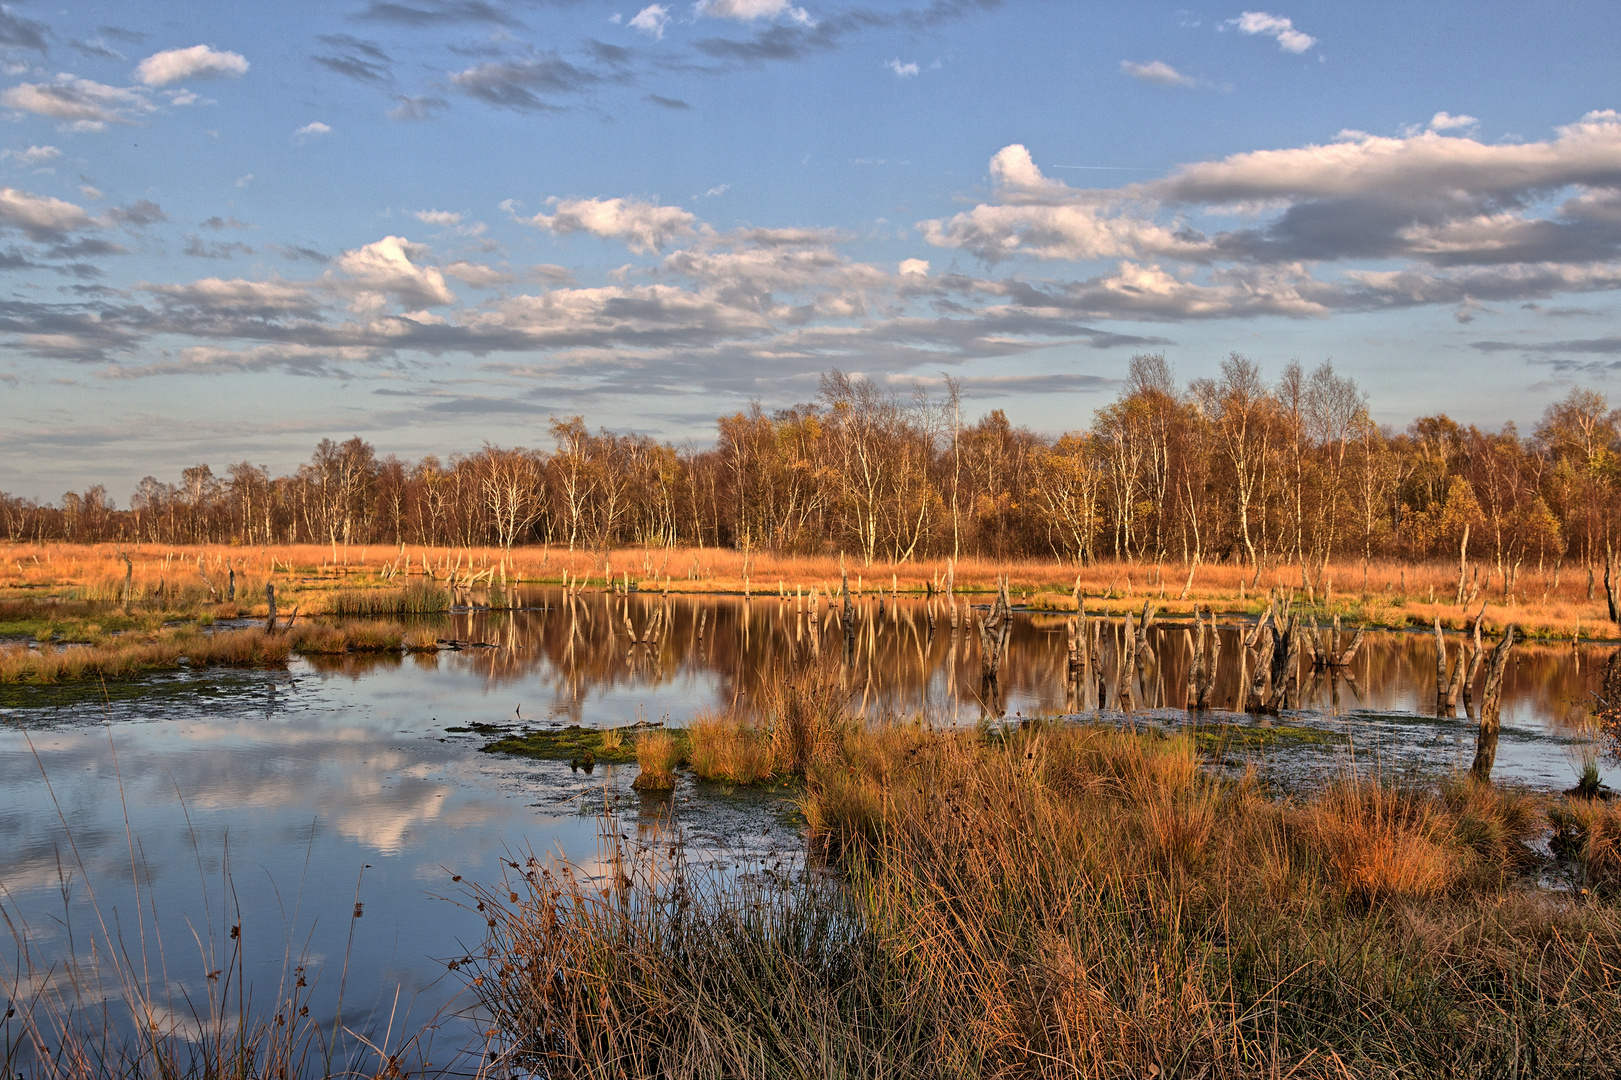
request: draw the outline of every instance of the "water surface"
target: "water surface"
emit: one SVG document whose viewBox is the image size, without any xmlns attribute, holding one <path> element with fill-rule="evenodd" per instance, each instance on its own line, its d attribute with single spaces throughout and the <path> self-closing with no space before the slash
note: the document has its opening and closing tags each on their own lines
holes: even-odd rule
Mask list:
<svg viewBox="0 0 1621 1080">
<path fill-rule="evenodd" d="M 1260 758 L 1285 784 L 1323 777 L 1352 753 L 1390 770 L 1466 768 L 1475 743 L 1472 719 L 1435 716 L 1435 646 L 1432 634 L 1371 633 L 1344 678 L 1302 674 L 1300 699 L 1276 718 L 1228 714 L 1238 686 L 1236 621 L 1224 625 L 1213 713 L 1185 714 L 1190 646 L 1182 624 L 1163 623 L 1149 634 L 1155 657 L 1125 713 L 1111 678 L 1078 691 L 1067 679 L 1066 618 L 1017 611 L 995 698 L 987 702 L 969 608 L 958 606 L 958 630 L 940 601 L 861 599 L 849 637 L 824 605 L 815 622 L 795 598 L 614 596 L 532 589 L 522 611 L 462 611 L 431 620 L 441 637 L 465 646 L 435 654 L 337 657 L 293 662 L 286 671 L 181 672 L 108 688 L 104 701 L 82 687 L 11 688 L 0 710 L 0 903 L 36 962 L 25 984 L 67 979 L 71 954 L 86 962 L 120 942 L 156 990 L 201 994 L 230 951 L 229 928 L 240 925 L 248 982 L 269 1002 L 285 969 L 302 961 L 317 981 L 316 1010 L 333 1015 L 343 982 L 345 1023 L 400 1029 L 458 1006 L 446 963 L 477 947 L 485 925 L 452 877 L 493 882 L 504 859 L 556 852 L 593 868 L 601 808 L 614 807 L 625 830 L 671 812 L 706 851 L 744 858 L 795 847 L 798 838 L 781 800 L 745 800 L 685 779 L 673 799 L 644 800 L 629 790 L 632 770 L 603 767 L 588 775 L 562 764 L 481 754 L 482 737 L 448 732 L 477 722 L 520 730 L 574 723 L 595 726 L 684 721 L 703 708 L 752 707 L 784 679 L 809 670 L 839 681 L 866 717 L 919 714 L 940 726 L 1080 711 L 1134 724 L 1254 723 L 1329 733 L 1324 741 L 1285 741 L 1228 755 L 1230 765 Z M 1587 705 L 1608 646 L 1517 645 L 1506 679 L 1497 778 L 1548 788 L 1569 787 L 1585 750 Z M 1101 670 L 1116 670 L 1118 619 L 1101 634 Z"/>
</svg>

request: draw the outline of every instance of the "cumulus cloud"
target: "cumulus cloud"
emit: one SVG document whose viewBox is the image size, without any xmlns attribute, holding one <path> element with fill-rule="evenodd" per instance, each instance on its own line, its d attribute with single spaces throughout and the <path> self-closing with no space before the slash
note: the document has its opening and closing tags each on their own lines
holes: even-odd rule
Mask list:
<svg viewBox="0 0 1621 1080">
<path fill-rule="evenodd" d="M 0 105 L 56 119 L 78 130 L 99 131 L 109 124 L 133 125 L 138 117 L 152 111 L 153 107 L 146 97 L 135 91 L 109 86 L 64 73 L 50 83 L 22 83 L 0 94 Z"/>
<path fill-rule="evenodd" d="M 1259 34 L 1274 37 L 1284 51 L 1297 54 L 1305 52 L 1317 43 L 1317 39 L 1296 29 L 1289 18 L 1258 11 L 1246 11 L 1236 18 L 1228 21 L 1228 25 L 1234 25 L 1243 33 L 1253 35 Z"/>
<path fill-rule="evenodd" d="M 0 188 L 0 226 L 21 231 L 36 240 L 54 240 L 66 233 L 97 227 L 97 221 L 80 206 L 54 197 L 36 195 L 14 188 Z"/>
<path fill-rule="evenodd" d="M 626 198 L 557 199 L 552 214 L 541 213 L 520 220 L 558 235 L 583 232 L 606 239 L 621 240 L 634 253 L 647 254 L 660 250 L 673 241 L 693 234 L 697 217 L 681 208 Z"/>
<path fill-rule="evenodd" d="M 658 39 L 662 39 L 670 18 L 668 7 L 658 4 L 651 4 L 640 10 L 627 24 L 632 28 L 649 34 Z"/>
<path fill-rule="evenodd" d="M 917 62 L 902 62 L 897 57 L 885 62 L 885 66 L 889 68 L 898 78 L 905 78 L 918 76 L 920 70 Z"/>
<path fill-rule="evenodd" d="M 812 25 L 813 21 L 805 10 L 794 6 L 787 0 L 700 0 L 694 10 L 703 15 L 747 22 L 785 17 L 789 20 L 804 25 Z"/>
<path fill-rule="evenodd" d="M 1538 143 L 1484 144 L 1472 137 L 1427 130 L 1393 138 L 1351 133 L 1333 143 L 1245 153 L 1177 168 L 1163 178 L 1116 188 L 1073 188 L 1043 174 L 1024 145 L 1006 146 L 989 163 L 996 197 L 950 218 L 917 223 L 928 243 L 967 251 L 991 266 L 1015 258 L 1078 262 L 1116 260 L 1116 270 L 1042 295 L 1093 318 L 1108 310 L 1151 318 L 1206 318 L 1260 314 L 1318 316 L 1342 310 L 1525 299 L 1613 288 L 1621 269 L 1621 114 L 1600 110 Z M 1355 264 L 1367 260 L 1397 260 L 1405 267 L 1374 271 Z M 1448 114 L 1440 123 L 1469 131 Z"/>
<path fill-rule="evenodd" d="M 1156 85 L 1172 87 L 1191 87 L 1197 84 L 1196 80 L 1179 72 L 1169 64 L 1158 60 L 1145 63 L 1138 63 L 1124 60 L 1120 62 L 1122 71 L 1138 80 Z"/>
<path fill-rule="evenodd" d="M 12 161 L 24 167 L 32 168 L 48 165 L 61 157 L 61 152 L 57 147 L 33 145 L 22 150 L 8 149 L 0 152 L 0 159 Z"/>
<path fill-rule="evenodd" d="M 301 144 L 328 134 L 332 131 L 331 127 L 323 122 L 313 121 L 296 130 L 293 134 L 294 139 Z"/>
<path fill-rule="evenodd" d="M 460 224 L 462 220 L 462 215 L 456 212 L 433 210 L 424 210 L 415 212 L 414 216 L 423 223 L 445 227 L 452 227 Z"/>
<path fill-rule="evenodd" d="M 442 267 L 442 273 L 475 288 L 489 288 L 497 285 L 508 284 L 518 280 L 512 272 L 464 260 L 458 260 Z"/>
<path fill-rule="evenodd" d="M 157 87 L 187 79 L 238 77 L 246 73 L 250 65 L 242 55 L 231 51 L 215 50 L 203 44 L 190 47 L 159 52 L 142 60 L 135 69 L 135 77 L 146 86 Z"/>
<path fill-rule="evenodd" d="M 274 279 L 263 281 L 240 279 L 205 278 L 182 284 L 143 284 L 140 288 L 160 299 L 169 311 L 183 311 L 192 316 L 234 316 L 261 319 L 281 318 L 291 315 L 314 317 L 319 311 L 319 302 L 308 283 Z"/>
<path fill-rule="evenodd" d="M 1499 145 L 1431 132 L 1400 138 L 1363 135 L 1328 144 L 1244 153 L 1179 168 L 1162 179 L 1115 189 L 1075 189 L 1042 174 L 1023 145 L 1004 148 L 990 162 L 998 199 L 946 220 L 919 223 L 931 243 L 965 248 L 990 263 L 1019 254 L 1049 259 L 1170 257 L 1205 263 L 1242 260 L 1273 262 L 1412 257 L 1438 264 L 1587 260 L 1621 255 L 1621 231 L 1607 219 L 1610 193 L 1621 191 L 1621 116 L 1608 111 L 1591 113 L 1547 142 Z M 1189 223 L 1195 215 L 1216 223 L 1236 215 L 1248 221 L 1207 235 Z M 1576 194 L 1550 212 L 1540 211 L 1537 199 L 1566 188 Z"/>
<path fill-rule="evenodd" d="M 1537 142 L 1485 145 L 1460 126 L 1393 137 L 1353 134 L 1321 144 L 1254 151 L 1176 168 L 1154 179 L 1107 188 L 1072 187 L 1045 174 L 1029 146 L 1007 145 L 989 161 L 990 196 L 950 217 L 917 223 L 926 242 L 984 261 L 978 273 L 918 258 L 875 264 L 852 258 L 843 247 L 863 238 L 815 227 L 712 229 L 683 208 L 635 198 L 556 198 L 524 222 L 557 235 L 587 233 L 654 257 L 621 267 L 600 284 L 581 286 L 564 267 L 491 265 L 463 259 L 437 265 L 430 249 L 395 235 L 343 252 L 312 282 L 221 278 L 83 295 L 82 302 L 52 305 L 21 298 L 0 304 L 0 335 L 23 353 L 84 360 L 128 355 L 157 341 L 192 361 L 132 362 L 119 371 L 161 375 L 163 364 L 192 363 L 190 370 L 257 370 L 267 366 L 335 376 L 347 363 L 317 357 L 462 356 L 513 380 L 586 372 L 596 386 L 622 380 L 647 392 L 677 385 L 746 389 L 762 379 L 853 365 L 877 373 L 1011 356 L 1057 345 L 1112 350 L 1164 343 L 1164 338 L 1112 332 L 1108 320 L 1176 322 L 1273 317 L 1308 319 L 1430 305 L 1462 314 L 1557 296 L 1621 289 L 1621 115 L 1597 111 Z M 136 203 L 99 213 L 13 189 L 0 192 L 0 226 L 24 236 L 12 254 L 28 262 L 107 244 L 97 231 L 161 220 L 157 207 Z M 455 212 L 424 208 L 416 219 L 457 230 L 467 225 Z M 226 257 L 246 249 L 191 239 L 196 256 Z M 1600 350 L 1604 345 L 1556 342 L 1538 356 Z M 447 283 L 466 285 L 464 302 Z"/>
<path fill-rule="evenodd" d="M 410 308 L 426 308 L 456 303 L 456 297 L 446 284 L 440 271 L 434 267 L 416 265 L 428 252 L 427 248 L 396 236 L 389 236 L 357 249 L 346 251 L 333 261 L 335 270 L 349 280 L 335 279 L 335 287 L 351 296 L 355 309 L 365 311 L 377 311 L 388 301 Z"/>
<path fill-rule="evenodd" d="M 1440 111 L 1435 114 L 1426 127 L 1433 131 L 1446 131 L 1456 129 L 1467 129 L 1478 127 L 1479 121 L 1474 117 L 1466 115 L 1452 115 L 1445 111 Z"/>
</svg>

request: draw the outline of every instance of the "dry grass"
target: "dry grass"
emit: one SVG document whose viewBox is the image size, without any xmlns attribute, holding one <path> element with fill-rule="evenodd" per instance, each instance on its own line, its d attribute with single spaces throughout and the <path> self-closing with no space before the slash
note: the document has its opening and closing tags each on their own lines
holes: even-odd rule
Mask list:
<svg viewBox="0 0 1621 1080">
<path fill-rule="evenodd" d="M 1540 892 L 1523 872 L 1531 859 L 1524 841 L 1543 827 L 1542 807 L 1525 796 L 1455 783 L 1426 791 L 1349 774 L 1312 799 L 1272 800 L 1250 780 L 1227 782 L 1200 770 L 1193 743 L 1101 728 L 1031 726 L 1011 734 L 932 733 L 917 725 L 837 726 L 811 756 L 804 807 L 814 839 L 842 874 L 844 888 L 829 889 L 823 876 L 694 874 L 656 837 L 638 857 L 615 842 L 602 888 L 562 867 L 533 868 L 485 896 L 495 921 L 484 998 L 516 1063 L 547 1076 L 1245 1077 L 1614 1076 L 1621 1052 L 1621 911 L 1607 899 Z M 1620 814 L 1595 804 L 1585 810 L 1595 874 L 1618 847 Z"/>
<path fill-rule="evenodd" d="M 699 779 L 724 781 L 737 784 L 752 784 L 771 778 L 777 772 L 770 731 L 731 714 L 706 711 L 693 717 L 685 727 L 689 741 L 688 764 Z"/>
<path fill-rule="evenodd" d="M 300 544 L 254 550 L 229 546 L 0 545 L 0 590 L 121 605 L 125 578 L 124 553 L 132 559 L 132 604 L 138 609 L 196 611 L 224 601 L 229 570 L 237 570 L 236 606 L 243 614 L 265 614 L 264 586 L 273 582 L 283 611 L 298 605 L 307 612 L 400 614 L 437 608 L 447 582 L 477 576 L 496 593 L 503 554 L 497 548 L 339 547 Z M 1482 572 L 1480 590 L 1470 611 L 1456 604 L 1456 564 L 1333 563 L 1315 588 L 1318 606 L 1376 626 L 1429 626 L 1435 616 L 1456 629 L 1486 603 L 1486 628 L 1491 631 L 1513 622 L 1537 636 L 1613 636 L 1600 587 L 1590 595 L 1586 566 L 1525 568 L 1506 597 L 1501 578 Z M 997 560 L 965 558 L 955 564 L 958 592 L 992 592 L 998 573 L 1010 575 L 1016 598 L 1053 610 L 1071 610 L 1077 574 L 1090 609 L 1122 612 L 1152 597 L 1169 614 L 1208 604 L 1224 611 L 1259 611 L 1271 587 L 1301 588 L 1301 567 L 1283 561 L 1262 568 L 1228 564 L 1200 564 L 1186 598 L 1187 564 L 1099 563 L 1080 568 L 1050 559 Z M 617 549 L 607 553 L 531 546 L 515 550 L 505 568 L 507 581 L 558 583 L 566 580 L 600 588 L 610 577 L 648 590 L 765 595 L 814 587 L 837 590 L 840 578 L 838 557 L 786 557 L 712 549 Z M 945 578 L 945 559 L 865 566 L 847 559 L 852 589 L 918 594 Z"/>
<path fill-rule="evenodd" d="M 121 633 L 93 645 L 29 647 L 25 645 L 0 646 L 0 684 L 28 683 L 43 684 L 95 679 L 126 679 L 147 672 L 193 667 L 282 665 L 291 654 L 314 655 L 366 652 L 431 651 L 437 648 L 433 634 L 425 630 L 408 631 L 398 623 L 355 619 L 335 624 L 303 622 L 272 632 L 261 627 L 206 633 L 190 628 L 168 629 L 149 634 Z"/>
<path fill-rule="evenodd" d="M 0 683 L 51 683 L 98 678 L 125 679 L 147 671 L 172 670 L 185 663 L 191 666 L 259 666 L 285 663 L 292 648 L 285 635 L 272 635 L 256 628 L 207 634 L 189 630 L 173 631 L 144 641 L 121 637 L 104 644 L 84 646 L 30 648 L 23 646 L 0 647 Z"/>
<path fill-rule="evenodd" d="M 366 617 L 407 614 L 412 615 L 434 614 L 448 611 L 451 605 L 449 591 L 425 582 L 400 588 L 379 587 L 367 590 L 346 589 L 330 594 L 323 610 L 330 615 L 348 617 Z"/>
<path fill-rule="evenodd" d="M 1553 808 L 1550 815 L 1554 829 L 1553 847 L 1573 858 L 1582 870 L 1581 887 L 1613 894 L 1621 890 L 1621 806 L 1611 802 L 1570 799 Z"/>
<path fill-rule="evenodd" d="M 634 745 L 640 772 L 633 782 L 633 787 L 640 791 L 669 791 L 675 787 L 675 770 L 681 759 L 681 745 L 672 733 L 662 729 L 639 732 Z"/>
</svg>

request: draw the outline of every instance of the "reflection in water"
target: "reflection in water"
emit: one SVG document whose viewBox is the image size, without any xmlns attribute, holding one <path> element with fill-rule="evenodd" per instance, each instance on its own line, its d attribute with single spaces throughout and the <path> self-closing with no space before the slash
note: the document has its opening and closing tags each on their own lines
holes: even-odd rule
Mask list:
<svg viewBox="0 0 1621 1080">
<path fill-rule="evenodd" d="M 823 597 L 814 618 L 803 599 L 590 594 L 569 598 L 550 588 L 531 592 L 527 610 L 458 612 L 435 623 L 446 638 L 493 647 L 407 658 L 360 656 L 323 659 L 320 670 L 353 675 L 400 664 L 476 678 L 482 692 L 540 700 L 524 717 L 541 715 L 567 723 L 612 724 L 629 718 L 601 705 L 626 699 L 680 718 L 698 706 L 753 702 L 763 689 L 793 671 L 815 669 L 830 673 L 851 693 L 853 707 L 867 715 L 924 713 L 937 722 L 973 721 L 995 708 L 982 700 L 979 641 L 970 621 L 988 613 L 988 604 L 968 609 L 959 599 L 955 631 L 945 600 L 856 598 L 851 636 L 841 628 L 837 603 Z M 1190 702 L 1194 623 L 1156 620 L 1145 636 L 1128 685 L 1119 678 L 1126 650 L 1124 618 L 1088 618 L 1089 675 L 1078 689 L 1068 678 L 1067 616 L 1016 612 L 996 683 L 1007 715 L 1080 712 L 1103 708 L 1185 709 Z M 1303 653 L 1290 708 L 1333 716 L 1369 712 L 1435 715 L 1435 642 L 1427 633 L 1369 632 L 1347 669 L 1315 668 Z M 1585 726 L 1590 692 L 1609 647 L 1519 643 L 1512 654 L 1503 700 L 1503 723 L 1575 734 Z M 1231 618 L 1219 625 L 1209 703 L 1216 709 L 1241 709 L 1242 656 L 1241 623 Z M 651 626 L 659 629 L 656 641 L 634 644 Z M 1348 628 L 1339 642 L 1341 652 L 1353 636 Z"/>
<path fill-rule="evenodd" d="M 226 927 L 241 923 L 249 982 L 274 989 L 290 942 L 322 977 L 315 1006 L 331 1009 L 341 966 L 348 960 L 348 997 L 386 1022 L 395 986 L 420 1019 L 450 998 L 443 963 L 481 940 L 482 918 L 439 897 L 456 895 L 450 874 L 494 881 L 502 855 L 557 850 L 582 861 L 596 848 L 594 809 L 605 800 L 624 800 L 627 823 L 639 821 L 630 770 L 605 768 L 588 777 L 559 764 L 480 755 L 477 737 L 449 735 L 445 728 L 479 723 L 616 725 L 733 704 L 748 711 L 777 680 L 809 668 L 839 681 L 864 716 L 925 714 L 934 724 L 976 723 L 983 715 L 1118 711 L 1128 699 L 1134 720 L 1178 724 L 1191 695 L 1204 694 L 1216 720 L 1241 703 L 1240 624 L 1229 618 L 1215 629 L 1211 678 L 1192 670 L 1198 640 L 1191 625 L 1157 621 L 1128 654 L 1123 619 L 1092 619 L 1076 644 L 1082 678 L 1071 680 L 1068 618 L 1014 611 L 995 685 L 983 686 L 976 619 L 989 611 L 943 601 L 857 597 L 848 626 L 825 595 L 813 608 L 805 599 L 585 594 L 571 598 L 554 589 L 532 591 L 524 611 L 454 613 L 431 623 L 463 649 L 409 657 L 356 655 L 295 662 L 289 672 L 164 675 L 95 707 L 48 688 L 0 713 L 0 908 L 28 933 L 43 978 L 105 918 L 113 941 L 164 956 L 157 984 L 200 995 L 220 957 L 200 955 L 196 937 L 219 942 Z M 1407 760 L 1444 767 L 1467 761 L 1474 730 L 1468 719 L 1436 719 L 1436 644 L 1430 634 L 1370 633 L 1347 670 L 1316 671 L 1302 658 L 1296 698 L 1279 724 L 1320 724 L 1358 745 L 1413 749 Z M 1504 743 L 1497 775 L 1550 786 L 1567 784 L 1605 647 L 1526 644 L 1515 647 L 1503 698 Z M 715 847 L 792 843 L 774 804 L 697 795 L 689 778 L 672 802 L 685 827 Z M 1329 768 L 1338 744 L 1301 759 Z M 358 884 L 365 915 L 351 918 Z"/>
</svg>

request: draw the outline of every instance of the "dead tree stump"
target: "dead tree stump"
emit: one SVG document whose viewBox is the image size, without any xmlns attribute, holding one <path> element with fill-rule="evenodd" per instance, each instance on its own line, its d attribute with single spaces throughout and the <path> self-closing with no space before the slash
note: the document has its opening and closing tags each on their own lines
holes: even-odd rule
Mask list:
<svg viewBox="0 0 1621 1080">
<path fill-rule="evenodd" d="M 1478 783 L 1489 783 L 1497 748 L 1500 729 L 1500 700 L 1508 656 L 1515 639 L 1516 627 L 1511 625 L 1505 629 L 1503 637 L 1493 651 L 1488 664 L 1482 698 L 1481 717 L 1475 756 L 1471 769 L 1471 778 Z"/>
</svg>

